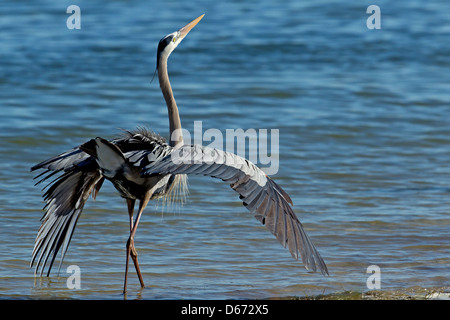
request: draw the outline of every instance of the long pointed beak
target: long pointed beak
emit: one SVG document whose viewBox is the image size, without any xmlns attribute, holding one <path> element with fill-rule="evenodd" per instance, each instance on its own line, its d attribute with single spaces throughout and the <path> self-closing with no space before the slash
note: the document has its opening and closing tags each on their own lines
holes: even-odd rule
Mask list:
<svg viewBox="0 0 450 320">
<path fill-rule="evenodd" d="M 180 34 L 180 37 L 183 38 L 189 33 L 191 29 L 195 27 L 198 23 L 204 16 L 204 14 L 203 14 L 179 30 Z"/>
</svg>

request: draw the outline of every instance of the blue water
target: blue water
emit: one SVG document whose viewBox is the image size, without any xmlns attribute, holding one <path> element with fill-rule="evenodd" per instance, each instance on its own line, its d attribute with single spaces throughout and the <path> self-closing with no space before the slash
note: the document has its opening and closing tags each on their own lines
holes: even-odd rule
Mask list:
<svg viewBox="0 0 450 320">
<path fill-rule="evenodd" d="M 0 2 L 0 244 L 0 298 L 48 298 L 121 299 L 128 221 L 125 203 L 106 182 L 96 201 L 89 200 L 80 219 L 59 276 L 55 270 L 50 278 L 35 278 L 29 263 L 42 212 L 41 186 L 34 187 L 30 166 L 97 136 L 112 138 L 119 134 L 119 128 L 132 129 L 142 124 L 167 137 L 168 131 L 167 111 L 156 79 L 151 82 L 155 68 L 157 41 L 205 12 L 205 17 L 169 58 L 169 73 L 184 128 L 193 133 L 194 121 L 202 121 L 203 129 L 279 129 L 279 170 L 273 177 L 291 195 L 297 215 L 328 265 L 330 277 L 307 272 L 241 204 L 237 195 L 224 183 L 205 177 L 189 177 L 190 194 L 186 205 L 163 208 L 159 202 L 147 206 L 135 239 L 146 286 L 142 291 L 134 272 L 130 277 L 128 298 L 151 299 L 234 299 L 309 296 L 347 291 L 367 292 L 367 266 L 378 265 L 381 271 L 381 290 L 448 289 L 450 269 L 450 40 L 450 4 L 443 1 L 377 1 L 381 11 L 381 30 L 369 30 L 366 26 L 368 1 L 255 1 L 113 1 L 57 1 Z M 66 7 L 76 3 L 81 9 L 81 30 L 68 30 Z M 78 265 L 81 271 L 81 289 L 67 289 L 67 266 Z"/>
</svg>

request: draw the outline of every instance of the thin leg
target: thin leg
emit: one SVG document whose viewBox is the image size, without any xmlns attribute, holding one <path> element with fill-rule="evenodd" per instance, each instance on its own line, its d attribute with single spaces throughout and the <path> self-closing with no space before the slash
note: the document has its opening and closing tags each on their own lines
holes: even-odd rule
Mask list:
<svg viewBox="0 0 450 320">
<path fill-rule="evenodd" d="M 127 204 L 129 217 L 130 231 L 130 235 L 133 228 L 133 217 L 135 200 L 133 199 L 127 199 Z M 125 273 L 124 288 L 123 292 L 126 293 L 128 274 L 128 269 L 130 253 L 130 248 L 129 243 L 127 243 L 126 252 L 126 260 Z"/>
<path fill-rule="evenodd" d="M 135 266 L 136 271 L 142 288 L 144 288 L 144 284 L 142 275 L 140 269 L 137 257 L 137 253 L 135 248 L 134 245 L 134 237 L 137 230 L 138 225 L 141 215 L 148 203 L 150 197 L 150 193 L 147 193 L 147 195 L 140 202 L 138 214 L 137 214 L 135 223 L 131 232 L 129 241 L 131 244 L 131 250 L 130 254 Z"/>
<path fill-rule="evenodd" d="M 136 219 L 134 223 L 132 218 L 133 214 L 129 207 L 134 207 L 134 200 L 127 200 L 130 215 L 131 211 L 130 219 L 130 235 L 129 239 L 127 243 L 127 254 L 126 269 L 124 289 L 124 294 L 126 291 L 128 271 L 128 265 L 129 257 L 130 255 L 134 263 L 137 274 L 142 288 L 145 288 L 137 257 L 137 253 L 134 244 L 134 238 L 138 225 L 142 213 L 147 205 L 152 193 L 149 191 L 144 198 L 140 201 L 139 210 L 137 214 Z"/>
<path fill-rule="evenodd" d="M 137 257 L 137 253 L 135 248 L 134 245 L 134 240 L 130 238 L 127 243 L 127 253 L 132 259 L 135 266 L 136 272 L 138 276 L 141 285 L 141 289 L 145 287 L 142 275 L 140 269 Z M 126 286 L 124 289 L 124 292 L 126 292 Z"/>
</svg>

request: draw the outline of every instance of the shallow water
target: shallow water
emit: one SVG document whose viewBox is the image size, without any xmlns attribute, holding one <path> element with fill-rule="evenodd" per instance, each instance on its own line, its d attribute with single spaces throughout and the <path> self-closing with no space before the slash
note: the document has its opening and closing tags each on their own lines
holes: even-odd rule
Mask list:
<svg viewBox="0 0 450 320">
<path fill-rule="evenodd" d="M 159 39 L 205 12 L 205 17 L 169 58 L 169 73 L 184 127 L 193 133 L 194 121 L 203 121 L 203 129 L 279 129 L 279 171 L 273 177 L 291 195 L 295 211 L 329 267 L 330 277 L 307 272 L 241 204 L 237 195 L 225 183 L 204 177 L 189 177 L 190 193 L 186 205 L 163 208 L 159 202 L 147 206 L 135 240 L 146 286 L 142 291 L 134 273 L 130 277 L 128 299 L 238 299 L 317 295 L 348 291 L 366 292 L 367 266 L 378 265 L 381 271 L 381 289 L 392 291 L 408 288 L 448 288 L 450 270 L 449 219 L 450 203 L 450 48 L 449 37 L 450 5 L 441 1 L 381 3 L 382 30 L 368 30 L 366 24 L 368 2 L 353 4 L 334 1 L 296 2 L 282 3 L 264 0 L 257 5 L 249 1 L 208 1 L 182 2 L 152 1 L 151 6 L 138 1 L 95 2 L 77 1 L 82 11 L 81 31 L 66 29 L 67 9 L 71 2 L 36 1 L 23 6 L 12 0 L 0 3 L 0 96 L 2 115 L 0 119 L 0 298 L 40 298 L 121 299 L 128 221 L 126 206 L 110 185 L 105 184 L 96 200 L 87 203 L 60 272 L 54 270 L 50 278 L 35 278 L 29 262 L 42 211 L 41 186 L 35 187 L 29 167 L 96 136 L 115 137 L 119 129 L 146 125 L 165 136 L 168 132 L 167 111 L 156 81 L 151 82 L 155 66 L 156 47 Z M 81 271 L 81 289 L 68 290 L 66 268 L 77 264 Z"/>
</svg>

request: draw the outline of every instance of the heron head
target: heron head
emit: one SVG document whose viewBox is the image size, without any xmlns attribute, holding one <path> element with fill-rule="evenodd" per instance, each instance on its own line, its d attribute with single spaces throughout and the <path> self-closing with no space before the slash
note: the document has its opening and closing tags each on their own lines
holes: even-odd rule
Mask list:
<svg viewBox="0 0 450 320">
<path fill-rule="evenodd" d="M 168 58 L 171 53 L 179 44 L 196 24 L 203 18 L 204 14 L 203 14 L 182 28 L 172 33 L 167 35 L 161 39 L 158 45 L 157 56 L 157 69 L 159 66 L 159 64 L 162 57 Z"/>
</svg>

